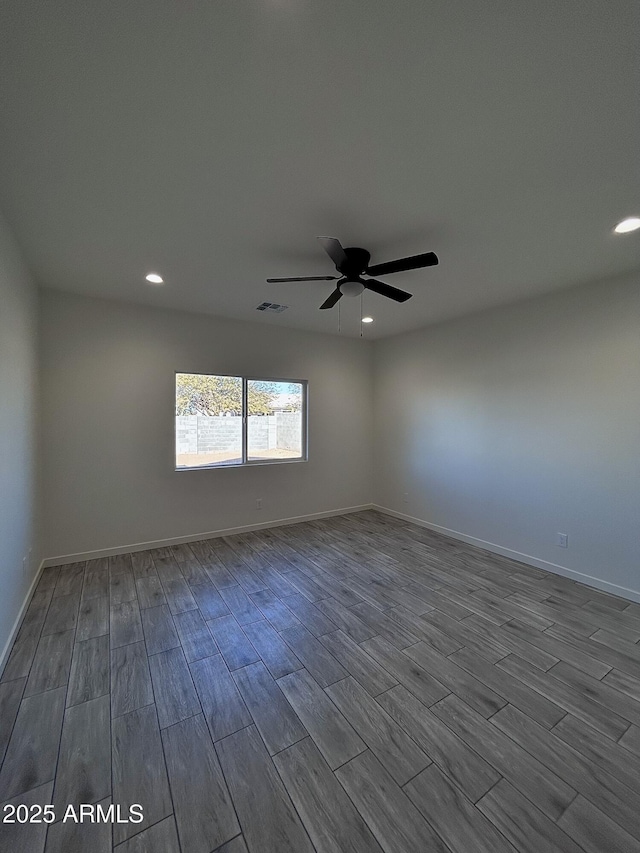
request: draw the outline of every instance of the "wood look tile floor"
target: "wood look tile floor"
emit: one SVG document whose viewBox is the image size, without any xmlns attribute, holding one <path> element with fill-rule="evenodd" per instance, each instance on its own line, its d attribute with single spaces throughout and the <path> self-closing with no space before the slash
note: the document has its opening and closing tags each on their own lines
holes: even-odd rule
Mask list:
<svg viewBox="0 0 640 853">
<path fill-rule="evenodd" d="M 0 851 L 35 853 L 147 853 L 347 853 L 515 853 L 626 853 L 640 850 L 640 606 L 369 510 L 336 518 L 46 569 L 42 574 L 0 681 L 0 797 L 3 818 L 12 813 L 5 805 L 54 805 L 56 823 L 0 823 Z M 144 822 L 78 823 L 61 819 L 68 804 L 118 805 L 124 819 L 133 803 L 143 806 Z"/>
</svg>

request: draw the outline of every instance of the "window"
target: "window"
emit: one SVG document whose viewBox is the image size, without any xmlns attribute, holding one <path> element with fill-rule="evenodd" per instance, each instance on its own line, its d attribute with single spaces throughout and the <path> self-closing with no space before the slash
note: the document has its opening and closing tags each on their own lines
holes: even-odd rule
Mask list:
<svg viewBox="0 0 640 853">
<path fill-rule="evenodd" d="M 305 460 L 307 451 L 306 431 L 307 382 L 301 381 L 251 379 L 231 376 L 176 373 L 176 470 Z"/>
</svg>

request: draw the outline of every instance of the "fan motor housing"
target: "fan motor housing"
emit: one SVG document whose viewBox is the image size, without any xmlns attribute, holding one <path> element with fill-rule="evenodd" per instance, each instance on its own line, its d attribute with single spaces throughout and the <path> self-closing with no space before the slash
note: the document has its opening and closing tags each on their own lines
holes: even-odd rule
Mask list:
<svg viewBox="0 0 640 853">
<path fill-rule="evenodd" d="M 370 258 L 370 253 L 364 249 L 356 247 L 344 248 L 345 255 L 347 256 L 347 260 L 337 267 L 338 271 L 348 278 L 354 277 L 356 278 L 367 269 Z"/>
</svg>

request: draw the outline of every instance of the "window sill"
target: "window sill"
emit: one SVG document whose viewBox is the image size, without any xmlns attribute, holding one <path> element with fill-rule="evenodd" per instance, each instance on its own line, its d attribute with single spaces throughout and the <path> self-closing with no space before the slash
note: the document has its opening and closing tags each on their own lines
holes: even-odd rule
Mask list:
<svg viewBox="0 0 640 853">
<path fill-rule="evenodd" d="M 176 467 L 174 470 L 177 472 L 209 470 L 214 469 L 230 469 L 247 468 L 261 466 L 285 465 L 305 463 L 310 460 L 303 458 L 297 458 L 295 459 L 284 459 L 262 460 L 249 461 L 242 463 L 234 463 L 228 464 L 214 463 L 209 465 Z"/>
</svg>

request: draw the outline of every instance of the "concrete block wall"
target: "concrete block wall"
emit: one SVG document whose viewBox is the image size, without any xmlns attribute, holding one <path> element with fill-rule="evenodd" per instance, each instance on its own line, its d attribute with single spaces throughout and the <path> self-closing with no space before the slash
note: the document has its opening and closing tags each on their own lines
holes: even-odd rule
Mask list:
<svg viewBox="0 0 640 853">
<path fill-rule="evenodd" d="M 200 453 L 235 450 L 242 446 L 242 419 L 238 416 L 219 416 L 213 417 L 197 416 L 197 452 Z"/>
<path fill-rule="evenodd" d="M 197 416 L 176 416 L 176 452 L 180 454 L 197 453 Z"/>
<path fill-rule="evenodd" d="M 199 453 L 237 450 L 242 443 L 242 419 L 238 416 L 182 416 L 176 418 L 176 453 Z"/>
<path fill-rule="evenodd" d="M 176 416 L 176 450 L 177 454 L 217 452 L 237 450 L 242 440 L 242 420 L 240 416 L 194 416 Z M 248 417 L 248 435 L 250 447 L 254 450 L 282 449 L 291 450 L 299 449 L 301 418 L 301 412 L 278 412 L 273 415 L 253 416 Z"/>
<path fill-rule="evenodd" d="M 272 426 L 273 416 L 268 416 L 248 416 L 248 444 L 251 450 L 267 450 L 276 446 L 271 441 Z"/>
<path fill-rule="evenodd" d="M 302 416 L 301 412 L 277 412 L 274 417 L 275 422 L 274 426 L 274 430 L 276 434 L 276 443 L 274 446 L 279 449 L 292 450 L 300 450 L 301 420 Z"/>
</svg>

